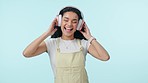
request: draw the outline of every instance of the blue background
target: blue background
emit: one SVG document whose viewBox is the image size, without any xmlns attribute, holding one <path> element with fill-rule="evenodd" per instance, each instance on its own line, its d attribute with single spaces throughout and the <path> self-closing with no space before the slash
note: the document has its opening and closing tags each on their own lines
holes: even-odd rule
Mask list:
<svg viewBox="0 0 148 83">
<path fill-rule="evenodd" d="M 60 10 L 62 8 L 66 6 L 74 6 L 80 9 L 83 13 L 87 24 L 90 29 L 91 33 L 104 47 L 109 53 L 111 58 L 108 62 L 103 62 L 94 58 L 88 54 L 86 64 L 86 70 L 87 68 L 90 83 L 148 83 L 148 39 L 148 0 L 0 0 L 0 83 L 53 83 L 53 79 L 54 79 L 52 70 L 50 65 L 50 61 L 47 53 L 44 53 L 39 56 L 34 57 L 29 59 L 23 57 L 22 52 L 27 45 L 47 30 L 51 22 Z"/>
</svg>

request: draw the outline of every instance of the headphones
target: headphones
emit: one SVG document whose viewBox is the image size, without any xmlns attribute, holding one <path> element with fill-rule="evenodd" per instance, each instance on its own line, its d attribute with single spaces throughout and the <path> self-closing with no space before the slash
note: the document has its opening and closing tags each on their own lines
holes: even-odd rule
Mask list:
<svg viewBox="0 0 148 83">
<path fill-rule="evenodd" d="M 82 25 L 83 27 L 84 22 L 85 21 L 81 20 L 84 19 L 82 14 L 81 11 L 80 11 L 82 18 L 83 19 L 79 19 L 79 21 L 77 26 L 77 30 L 82 30 Z M 62 22 L 62 15 L 60 13 L 57 18 L 58 22 L 58 27 L 60 27 Z M 70 7 L 72 6 L 67 6 Z M 71 7 L 74 8 L 75 8 L 75 7 Z M 66 7 L 65 6 L 65 8 L 66 8 Z M 63 9 L 64 9 L 64 8 L 63 7 Z M 77 9 L 78 8 L 76 8 L 76 9 Z"/>
</svg>

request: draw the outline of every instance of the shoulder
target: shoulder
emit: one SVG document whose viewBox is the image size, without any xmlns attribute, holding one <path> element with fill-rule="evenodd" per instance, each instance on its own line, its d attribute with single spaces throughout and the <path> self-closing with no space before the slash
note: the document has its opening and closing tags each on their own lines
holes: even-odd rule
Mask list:
<svg viewBox="0 0 148 83">
<path fill-rule="evenodd" d="M 83 52 L 85 56 L 87 54 L 89 45 L 87 40 L 81 39 L 83 40 L 78 39 L 80 42 L 83 48 Z"/>
<path fill-rule="evenodd" d="M 44 41 L 48 47 L 50 45 L 55 45 L 58 39 L 59 38 L 49 38 Z"/>
<path fill-rule="evenodd" d="M 90 46 L 88 42 L 88 40 L 86 40 L 82 39 L 81 42 L 82 45 L 87 51 L 89 47 Z"/>
<path fill-rule="evenodd" d="M 53 43 L 57 41 L 59 39 L 57 38 L 47 38 L 45 41 L 45 43 Z"/>
<path fill-rule="evenodd" d="M 88 42 L 89 41 L 83 39 L 81 40 L 80 40 L 82 45 L 86 45 Z"/>
<path fill-rule="evenodd" d="M 46 45 L 48 53 L 50 53 L 54 52 L 54 48 L 55 50 L 57 46 L 57 42 L 58 38 L 49 38 L 44 41 Z"/>
<path fill-rule="evenodd" d="M 81 43 L 87 43 L 88 41 L 83 39 L 79 41 L 81 41 Z"/>
</svg>

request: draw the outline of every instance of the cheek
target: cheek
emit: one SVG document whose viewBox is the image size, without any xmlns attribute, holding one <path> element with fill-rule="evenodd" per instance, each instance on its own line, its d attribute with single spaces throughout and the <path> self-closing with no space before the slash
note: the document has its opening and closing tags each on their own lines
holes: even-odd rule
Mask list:
<svg viewBox="0 0 148 83">
<path fill-rule="evenodd" d="M 77 25 L 77 23 L 72 25 L 74 26 L 72 27 L 77 28 L 78 23 Z"/>
<path fill-rule="evenodd" d="M 67 22 L 62 21 L 61 26 L 64 26 L 66 23 Z"/>
</svg>

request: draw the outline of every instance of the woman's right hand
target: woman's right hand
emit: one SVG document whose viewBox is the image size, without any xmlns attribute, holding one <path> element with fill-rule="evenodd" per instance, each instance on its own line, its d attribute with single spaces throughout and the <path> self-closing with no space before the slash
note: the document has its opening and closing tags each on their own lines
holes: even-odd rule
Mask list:
<svg viewBox="0 0 148 83">
<path fill-rule="evenodd" d="M 58 21 L 56 17 L 52 22 L 49 28 L 46 33 L 49 35 L 47 36 L 50 36 L 54 34 L 57 30 L 57 28 L 53 28 L 58 25 Z"/>
<path fill-rule="evenodd" d="M 47 51 L 47 49 L 46 45 L 44 41 L 47 37 L 55 33 L 57 29 L 53 27 L 57 25 L 57 22 L 58 24 L 56 17 L 52 22 L 48 30 L 39 37 L 36 39 L 31 43 L 27 46 L 23 52 L 23 55 L 26 57 L 32 57 L 40 54 Z"/>
</svg>

